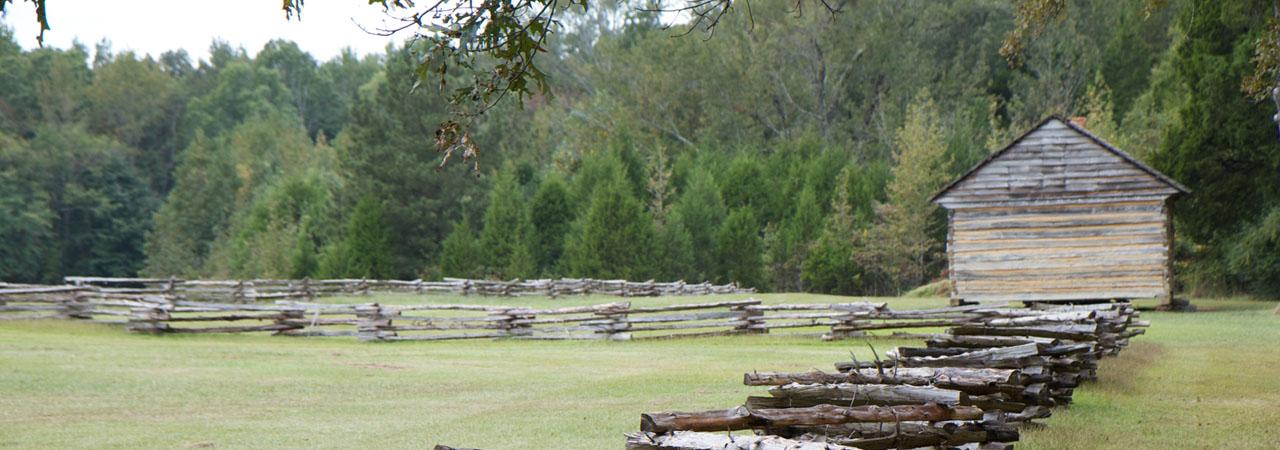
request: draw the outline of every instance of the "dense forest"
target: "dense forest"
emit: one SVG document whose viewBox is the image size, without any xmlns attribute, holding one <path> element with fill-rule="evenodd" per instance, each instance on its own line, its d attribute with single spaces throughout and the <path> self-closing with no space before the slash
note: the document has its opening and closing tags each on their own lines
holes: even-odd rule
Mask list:
<svg viewBox="0 0 1280 450">
<path fill-rule="evenodd" d="M 1269 24 L 1271 1 L 1174 0 L 1154 10 L 1145 2 L 1070 2 L 1071 12 L 1027 44 L 1024 62 L 1013 68 L 998 50 L 1014 25 L 1012 5 L 1002 0 L 853 2 L 838 14 L 793 11 L 791 2 L 767 1 L 728 14 L 711 38 L 680 33 L 623 1 L 570 15 L 540 60 L 550 86 L 543 95 L 504 101 L 469 126 L 481 151 L 478 168 L 454 161 L 444 165 L 432 145 L 437 126 L 451 116 L 446 94 L 418 82 L 414 42 L 391 46 L 381 55 L 345 54 L 320 62 L 290 41 L 274 41 L 253 53 L 214 41 L 208 59 L 196 61 L 180 49 L 155 56 L 113 51 L 109 43 L 63 49 L 21 49 L 8 28 L 0 28 L 0 280 L 53 281 L 67 274 L 266 277 L 578 277 L 733 281 L 767 290 L 870 294 L 897 294 L 942 276 L 945 216 L 927 201 L 937 189 L 1047 115 L 1083 116 L 1088 128 L 1193 189 L 1176 207 L 1178 282 L 1188 292 L 1280 296 L 1280 144 L 1271 101 L 1252 98 L 1243 86 L 1254 69 L 1254 45 Z"/>
</svg>

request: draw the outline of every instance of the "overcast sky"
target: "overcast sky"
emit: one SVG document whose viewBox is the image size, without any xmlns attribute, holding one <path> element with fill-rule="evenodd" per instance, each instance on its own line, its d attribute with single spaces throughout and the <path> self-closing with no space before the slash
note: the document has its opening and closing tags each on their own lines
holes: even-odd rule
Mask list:
<svg viewBox="0 0 1280 450">
<path fill-rule="evenodd" d="M 371 35 L 361 30 L 357 23 L 371 29 L 378 27 L 386 19 L 379 6 L 367 6 L 367 0 L 307 0 L 304 6 L 302 20 L 286 20 L 279 0 L 48 0 L 48 18 L 51 28 L 45 35 L 45 45 L 66 49 L 75 39 L 86 45 L 92 54 L 94 44 L 104 38 L 111 42 L 113 51 L 131 50 L 156 56 L 167 50 L 183 47 L 194 60 L 207 58 L 209 45 L 217 37 L 254 54 L 270 39 L 281 38 L 292 40 L 321 61 L 329 59 L 346 46 L 361 54 L 381 53 L 389 42 L 404 40 L 408 34 L 393 38 Z M 38 30 L 32 3 L 20 0 L 7 6 L 3 23 L 15 31 L 15 36 L 25 49 L 36 48 Z"/>
</svg>

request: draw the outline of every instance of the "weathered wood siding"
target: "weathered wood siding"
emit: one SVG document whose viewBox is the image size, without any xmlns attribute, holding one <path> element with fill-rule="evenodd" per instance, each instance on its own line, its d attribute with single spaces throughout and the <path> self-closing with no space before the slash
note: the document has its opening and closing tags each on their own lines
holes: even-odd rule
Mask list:
<svg viewBox="0 0 1280 450">
<path fill-rule="evenodd" d="M 957 296 L 968 301 L 1101 299 L 1162 297 L 1168 292 L 1168 254 L 1163 200 L 1024 207 L 992 207 L 953 210 L 952 223 L 951 274 Z"/>
<path fill-rule="evenodd" d="M 1088 135 L 1057 120 L 1049 120 L 979 166 L 934 200 L 949 210 L 948 251 L 953 298 L 967 301 L 1058 300 L 1169 297 L 1171 273 L 1169 245 L 1172 234 L 1166 200 L 1181 190 L 1116 150 L 1108 149 Z"/>
</svg>

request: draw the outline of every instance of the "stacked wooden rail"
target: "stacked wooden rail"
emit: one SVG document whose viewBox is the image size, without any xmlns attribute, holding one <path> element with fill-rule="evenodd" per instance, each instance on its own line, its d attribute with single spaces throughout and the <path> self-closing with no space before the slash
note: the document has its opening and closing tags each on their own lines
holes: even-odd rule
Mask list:
<svg viewBox="0 0 1280 450">
<path fill-rule="evenodd" d="M 844 327 L 864 323 L 874 326 L 870 319 L 892 315 L 883 303 L 854 303 L 807 305 L 763 305 L 755 299 L 661 306 L 640 306 L 625 302 L 572 307 L 539 309 L 526 307 L 441 304 L 385 305 L 377 304 L 338 305 L 281 301 L 271 305 L 203 302 L 176 299 L 166 303 L 162 299 L 133 310 L 129 329 L 140 332 L 167 333 L 216 332 L 220 333 L 268 331 L 287 336 L 354 336 L 366 341 L 489 339 L 505 338 L 551 340 L 632 340 L 770 333 L 776 330 L 802 330 L 798 334 L 830 335 L 822 327 Z M 258 322 L 252 325 L 226 325 L 247 321 Z"/>
<path fill-rule="evenodd" d="M 983 316 L 971 313 L 975 306 L 912 311 L 893 311 L 883 303 L 788 304 L 766 305 L 754 299 L 660 306 L 633 305 L 629 302 L 574 307 L 539 309 L 530 307 L 435 304 L 330 304 L 279 299 L 272 303 L 198 300 L 172 293 L 170 289 L 132 292 L 122 288 L 84 284 L 77 286 L 0 286 L 0 319 L 70 319 L 129 324 L 129 330 L 153 333 L 228 333 L 267 332 L 290 336 L 350 336 L 371 341 L 432 340 L 501 338 L 538 339 L 599 339 L 622 340 L 740 334 L 791 334 L 820 336 L 826 339 L 855 337 L 872 330 L 967 324 Z"/>
<path fill-rule="evenodd" d="M 438 304 L 399 305 L 362 304 L 356 305 L 331 305 L 289 302 L 266 305 L 215 303 L 178 300 L 171 305 L 154 305 L 151 310 L 137 313 L 130 321 L 140 323 L 131 329 L 161 332 L 197 332 L 194 322 L 213 323 L 224 317 L 229 321 L 253 320 L 272 323 L 263 326 L 213 327 L 207 332 L 239 332 L 274 331 L 278 334 L 296 336 L 355 336 L 367 341 L 486 339 L 506 338 L 556 340 L 577 339 L 637 340 L 746 334 L 777 334 L 821 336 L 826 339 L 857 335 L 859 327 L 881 329 L 887 326 L 936 326 L 936 320 L 911 320 L 917 316 L 908 312 L 901 315 L 888 309 L 881 303 L 852 303 L 809 305 L 762 305 L 758 299 L 663 306 L 638 306 L 623 302 L 575 307 L 540 309 L 523 307 Z M 189 312 L 206 313 L 196 317 L 183 316 Z"/>
<path fill-rule="evenodd" d="M 164 301 L 157 296 L 100 292 L 94 289 L 72 286 L 51 286 L 17 285 L 6 284 L 0 287 L 0 320 L 31 320 L 52 319 L 79 320 L 99 323 L 122 324 L 127 322 L 133 308 L 146 306 L 153 302 Z"/>
<path fill-rule="evenodd" d="M 836 363 L 837 372 L 767 373 L 754 372 L 743 375 L 746 386 L 767 386 L 769 396 L 750 396 L 744 405 L 732 409 L 694 412 L 662 412 L 641 414 L 641 431 L 627 436 L 628 450 L 679 449 L 879 449 L 928 447 L 965 448 L 1007 448 L 1019 438 L 1018 425 L 1049 416 L 1051 407 L 1069 403 L 1076 386 L 1095 379 L 1098 359 L 1119 353 L 1131 337 L 1142 334 L 1147 323 L 1135 320 L 1137 313 L 1129 304 L 1035 307 L 1027 309 L 973 308 L 963 311 L 981 318 L 950 329 L 927 340 L 927 347 L 900 347 L 886 353 L 887 358 Z M 753 434 L 731 433 L 736 430 L 753 430 Z"/>
<path fill-rule="evenodd" d="M 717 285 L 706 282 L 700 283 L 643 281 L 580 279 L 569 278 L 502 281 L 446 278 L 442 281 L 345 279 L 313 280 L 309 279 L 187 280 L 172 278 L 125 278 L 69 276 L 64 279 L 68 285 L 97 287 L 103 291 L 125 294 L 160 294 L 178 296 L 191 300 L 238 302 L 291 299 L 296 300 L 308 300 L 324 296 L 348 296 L 375 293 L 424 294 L 444 294 L 515 297 L 522 296 L 539 296 L 558 297 L 576 295 L 609 295 L 627 297 L 675 296 L 754 293 L 755 289 L 738 287 L 736 283 Z"/>
</svg>

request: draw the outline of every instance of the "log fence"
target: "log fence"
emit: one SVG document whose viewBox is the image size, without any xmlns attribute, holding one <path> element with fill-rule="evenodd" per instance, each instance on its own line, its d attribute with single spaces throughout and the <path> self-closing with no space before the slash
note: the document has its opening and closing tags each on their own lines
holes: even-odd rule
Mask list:
<svg viewBox="0 0 1280 450">
<path fill-rule="evenodd" d="M 137 292 L 86 284 L 63 286 L 11 286 L 0 289 L 0 320 L 61 319 L 123 324 L 131 331 L 142 333 L 233 333 L 266 332 L 284 336 L 311 337 L 354 337 L 364 341 L 451 340 L 455 339 L 610 340 L 636 340 L 746 334 L 778 334 L 820 337 L 827 340 L 852 338 L 883 330 L 954 326 L 958 333 L 983 332 L 982 327 L 1005 322 L 1031 324 L 1033 318 L 1008 317 L 1013 310 L 1002 304 L 895 311 L 884 303 L 862 302 L 822 304 L 764 304 L 757 299 L 733 300 L 660 306 L 637 305 L 627 301 L 594 305 L 544 309 L 516 306 L 433 304 L 332 304 L 283 298 L 270 303 L 256 302 L 193 300 L 174 287 L 180 284 L 172 280 L 156 280 L 158 288 Z M 1053 336 L 1072 336 L 1069 328 Z M 256 287 L 260 284 L 248 280 L 242 286 Z M 355 293 L 366 288 L 362 285 L 352 285 Z"/>
<path fill-rule="evenodd" d="M 194 300 L 241 302 L 282 300 L 312 300 L 318 297 L 367 295 L 375 293 L 417 294 L 421 295 L 440 294 L 514 297 L 527 296 L 545 296 L 554 298 L 578 295 L 608 295 L 624 297 L 680 296 L 755 293 L 755 288 L 739 288 L 735 283 L 716 285 L 706 282 L 701 283 L 612 280 L 583 279 L 571 278 L 497 281 L 454 278 L 446 278 L 442 281 L 404 280 L 334 279 L 321 280 L 297 279 L 201 280 L 186 280 L 175 278 L 131 278 L 68 276 L 63 279 L 69 286 L 96 287 L 101 291 L 125 294 L 162 294 L 179 296 Z"/>
<path fill-rule="evenodd" d="M 1052 407 L 1069 404 L 1076 387 L 1097 379 L 1098 359 L 1116 355 L 1148 325 L 1128 303 L 1036 306 L 1025 309 L 967 307 L 899 313 L 934 325 L 980 315 L 976 320 L 952 323 L 945 333 L 930 335 L 924 347 L 898 347 L 871 361 L 836 362 L 836 372 L 752 372 L 744 374 L 743 384 L 768 388 L 768 396 L 749 396 L 744 405 L 729 409 L 694 412 L 655 412 L 641 414 L 640 431 L 626 436 L 628 450 L 795 449 L 857 449 L 872 450 L 927 447 L 991 449 L 1010 448 L 1019 437 L 1019 426 L 1050 416 Z M 753 434 L 731 433 L 736 430 L 751 430 Z"/>
</svg>

